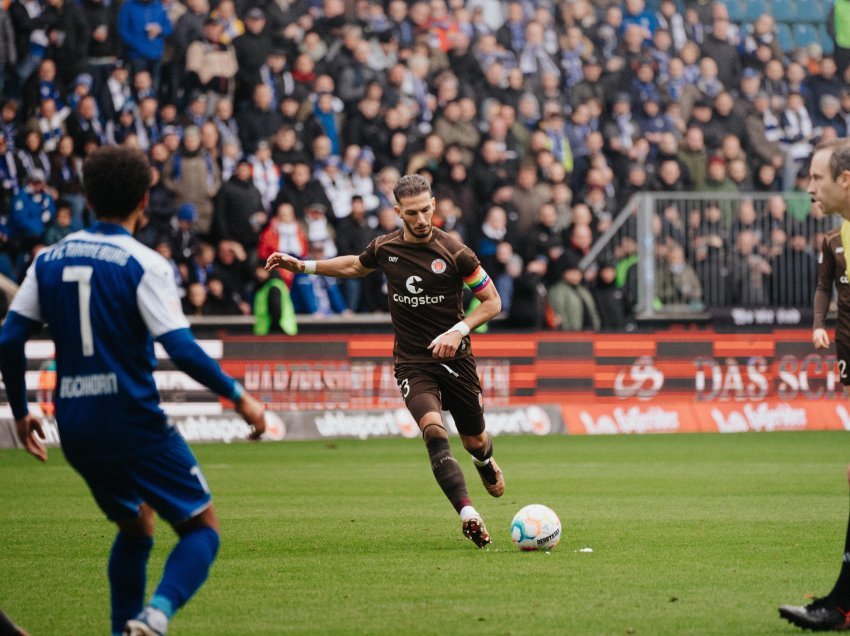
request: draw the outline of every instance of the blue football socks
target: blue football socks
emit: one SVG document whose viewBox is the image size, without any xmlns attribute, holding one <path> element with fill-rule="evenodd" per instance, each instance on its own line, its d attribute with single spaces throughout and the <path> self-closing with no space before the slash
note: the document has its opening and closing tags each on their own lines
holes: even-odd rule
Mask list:
<svg viewBox="0 0 850 636">
<path fill-rule="evenodd" d="M 153 539 L 149 537 L 137 537 L 118 532 L 112 547 L 108 567 L 111 597 L 111 623 L 112 633 L 122 633 L 126 621 L 141 613 L 144 604 L 147 562 L 153 545 Z"/>
<path fill-rule="evenodd" d="M 186 603 L 205 581 L 218 550 L 220 541 L 218 533 L 210 527 L 202 527 L 181 537 L 166 561 L 163 576 L 149 605 L 160 610 L 170 619 L 176 611 Z"/>
</svg>

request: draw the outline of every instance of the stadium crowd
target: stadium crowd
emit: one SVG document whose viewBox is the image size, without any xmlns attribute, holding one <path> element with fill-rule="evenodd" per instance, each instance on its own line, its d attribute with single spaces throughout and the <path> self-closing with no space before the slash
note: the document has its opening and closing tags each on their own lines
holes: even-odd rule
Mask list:
<svg viewBox="0 0 850 636">
<path fill-rule="evenodd" d="M 147 216 L 136 237 L 170 260 L 189 315 L 258 313 L 275 330 L 281 313 L 335 314 L 386 310 L 386 286 L 379 271 L 360 281 L 301 276 L 271 280 L 260 265 L 273 250 L 313 259 L 360 253 L 374 236 L 398 229 L 391 188 L 402 173 L 419 173 L 431 180 L 437 201 L 435 224 L 471 245 L 498 286 L 510 325 L 578 329 L 628 329 L 635 300 L 636 243 L 627 232 L 589 268 L 578 268 L 593 243 L 635 192 L 774 193 L 765 206 L 719 200 L 691 210 L 671 200 L 656 217 L 658 303 L 692 305 L 810 305 L 823 218 L 812 218 L 806 198 L 788 196 L 804 190 L 807 163 L 815 143 L 846 135 L 850 124 L 850 21 L 845 13 L 827 18 L 836 44 L 830 57 L 818 45 L 782 50 L 772 15 L 761 15 L 751 24 L 733 24 L 724 2 L 545 0 L 218 0 L 81 0 L 13 0 L 0 16 L 0 275 L 18 282 L 36 251 L 91 223 L 81 181 L 82 160 L 100 144 L 134 144 L 148 153 L 155 173 Z M 786 280 L 791 269 L 802 270 L 798 282 Z"/>
</svg>

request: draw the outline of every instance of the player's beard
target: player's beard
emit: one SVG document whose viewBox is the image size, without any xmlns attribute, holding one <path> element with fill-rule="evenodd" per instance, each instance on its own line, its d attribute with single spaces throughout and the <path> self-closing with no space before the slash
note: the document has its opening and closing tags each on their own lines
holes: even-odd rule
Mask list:
<svg viewBox="0 0 850 636">
<path fill-rule="evenodd" d="M 419 239 L 423 239 L 427 238 L 431 235 L 433 228 L 433 224 L 429 223 L 424 229 L 417 229 L 417 226 L 412 225 L 405 223 L 406 228 L 409 234 L 415 238 Z"/>
</svg>

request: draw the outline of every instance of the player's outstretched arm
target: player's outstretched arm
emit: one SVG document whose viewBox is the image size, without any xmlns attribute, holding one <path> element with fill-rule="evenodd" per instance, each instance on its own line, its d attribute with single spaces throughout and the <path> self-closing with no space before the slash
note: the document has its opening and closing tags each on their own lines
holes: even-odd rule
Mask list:
<svg viewBox="0 0 850 636">
<path fill-rule="evenodd" d="M 42 462 L 47 461 L 47 450 L 39 439 L 44 437 L 40 418 L 28 412 L 25 376 L 27 362 L 25 354 L 25 343 L 40 328 L 41 323 L 26 317 L 14 311 L 10 311 L 0 331 L 0 368 L 6 388 L 8 398 L 16 424 L 17 436 L 27 451 Z"/>
<path fill-rule="evenodd" d="M 285 253 L 276 252 L 269 256 L 265 268 L 268 272 L 277 269 L 283 269 L 291 272 L 313 274 L 342 278 L 362 277 L 374 270 L 363 266 L 358 255 L 346 255 L 318 261 L 303 261 Z"/>
<path fill-rule="evenodd" d="M 179 369 L 214 392 L 233 401 L 237 411 L 251 428 L 250 439 L 259 439 L 265 430 L 264 404 L 247 393 L 241 385 L 223 372 L 218 364 L 200 348 L 188 328 L 176 329 L 161 335 L 156 339 L 162 344 L 169 356 Z"/>
</svg>

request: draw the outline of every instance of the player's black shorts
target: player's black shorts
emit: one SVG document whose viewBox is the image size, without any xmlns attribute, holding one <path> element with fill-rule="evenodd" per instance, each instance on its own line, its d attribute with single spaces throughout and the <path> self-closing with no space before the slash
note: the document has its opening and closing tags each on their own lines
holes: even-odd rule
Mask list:
<svg viewBox="0 0 850 636">
<path fill-rule="evenodd" d="M 427 412 L 446 410 L 452 414 L 459 433 L 466 435 L 478 435 L 484 431 L 483 400 L 474 358 L 468 355 L 462 358 L 430 362 L 400 363 L 395 365 L 395 376 L 407 408 L 418 423 Z"/>
<path fill-rule="evenodd" d="M 839 378 L 842 385 L 846 386 L 850 386 L 850 345 L 837 340 L 835 341 L 836 347 L 837 362 L 839 371 Z"/>
</svg>

